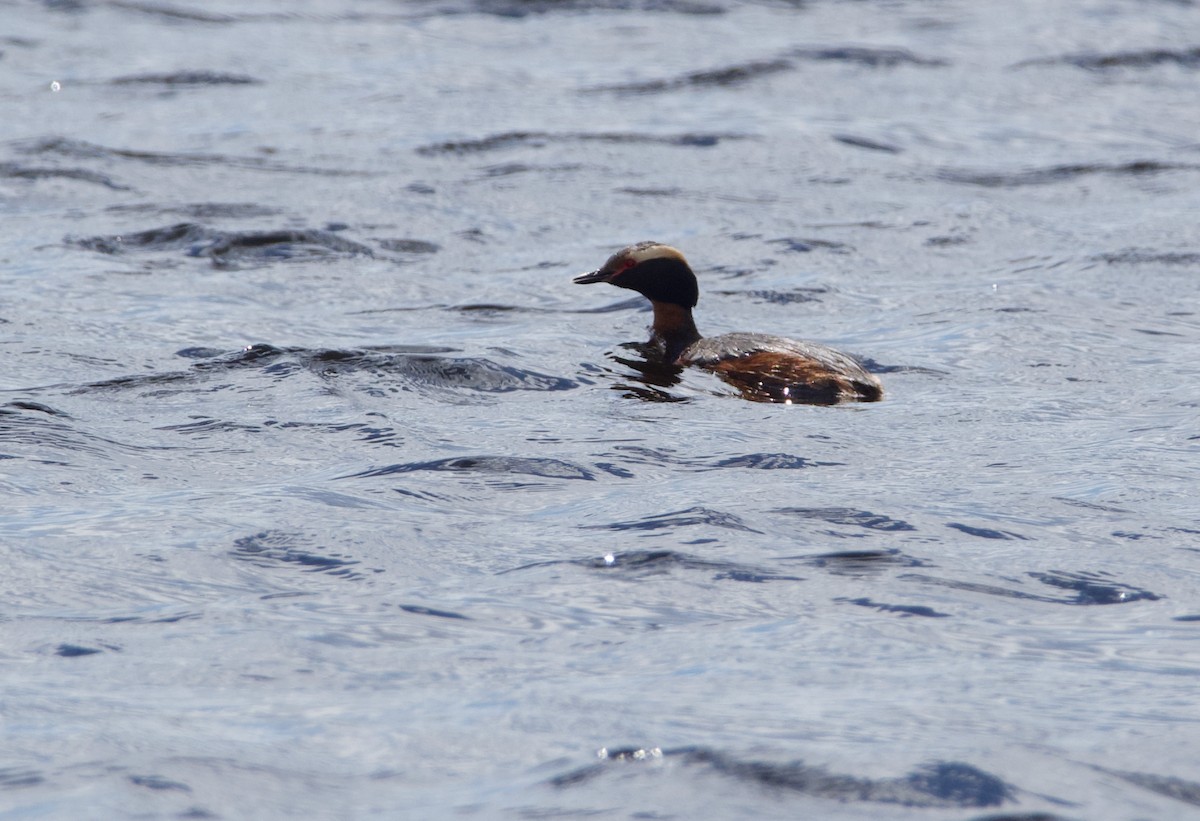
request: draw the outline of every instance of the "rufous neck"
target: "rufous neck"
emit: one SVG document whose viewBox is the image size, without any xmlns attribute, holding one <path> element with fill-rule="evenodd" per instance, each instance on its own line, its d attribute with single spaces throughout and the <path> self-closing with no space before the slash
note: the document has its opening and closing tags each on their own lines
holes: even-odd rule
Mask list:
<svg viewBox="0 0 1200 821">
<path fill-rule="evenodd" d="M 654 316 L 652 328 L 652 340 L 663 347 L 665 360 L 673 363 L 687 347 L 702 338 L 694 323 L 691 309 L 680 305 L 652 300 Z"/>
</svg>

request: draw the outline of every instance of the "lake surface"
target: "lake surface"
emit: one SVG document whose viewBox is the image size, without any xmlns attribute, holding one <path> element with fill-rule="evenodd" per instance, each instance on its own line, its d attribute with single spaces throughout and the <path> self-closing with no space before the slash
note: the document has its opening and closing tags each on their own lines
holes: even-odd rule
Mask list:
<svg viewBox="0 0 1200 821">
<path fill-rule="evenodd" d="M 5 818 L 519 818 L 1138 819 L 1200 817 L 1200 105 L 1200 5 L 1162 0 L 1038 3 L 673 0 L 479 0 L 160 3 L 156 0 L 9 0 L 0 4 L 0 541 L 2 553 L 0 814 Z M 886 385 L 884 402 L 830 407 L 754 404 L 700 370 L 664 380 L 643 366 L 647 304 L 629 291 L 569 284 L 620 247 L 647 238 L 681 247 L 699 274 L 701 332 L 758 331 L 820 341 L 861 356 Z"/>
</svg>

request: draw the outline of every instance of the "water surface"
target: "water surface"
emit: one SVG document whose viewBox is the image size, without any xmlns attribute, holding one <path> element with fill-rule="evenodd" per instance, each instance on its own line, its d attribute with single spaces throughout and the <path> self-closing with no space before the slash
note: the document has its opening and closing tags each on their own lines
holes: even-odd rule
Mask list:
<svg viewBox="0 0 1200 821">
<path fill-rule="evenodd" d="M 1137 819 L 1200 816 L 1197 457 L 1200 158 L 1195 5 L 1159 2 L 1028 4 L 537 0 L 200 5 L 89 1 L 8 4 L 0 37 L 0 418 L 5 680 L 0 805 L 11 818 L 717 817 Z M 619 247 L 646 238 L 682 247 L 701 277 L 701 331 L 762 331 L 821 341 L 862 356 L 887 386 L 883 403 L 830 408 L 752 404 L 703 371 L 656 381 L 636 352 L 650 314 L 625 291 L 569 285 Z"/>
</svg>

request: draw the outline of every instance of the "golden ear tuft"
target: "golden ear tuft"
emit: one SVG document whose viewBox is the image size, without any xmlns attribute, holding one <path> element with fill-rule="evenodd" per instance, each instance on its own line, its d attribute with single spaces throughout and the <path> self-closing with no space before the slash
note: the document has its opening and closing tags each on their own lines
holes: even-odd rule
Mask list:
<svg viewBox="0 0 1200 821">
<path fill-rule="evenodd" d="M 622 251 L 621 255 L 640 263 L 655 259 L 675 259 L 686 264 L 686 260 L 682 253 L 674 247 L 653 241 L 644 241 L 631 246 Z"/>
</svg>

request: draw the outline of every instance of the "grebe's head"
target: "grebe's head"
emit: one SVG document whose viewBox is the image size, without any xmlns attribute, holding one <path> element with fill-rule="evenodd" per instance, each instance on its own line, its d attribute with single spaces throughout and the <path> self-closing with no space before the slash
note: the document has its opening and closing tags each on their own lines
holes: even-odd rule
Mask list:
<svg viewBox="0 0 1200 821">
<path fill-rule="evenodd" d="M 653 301 L 678 305 L 690 309 L 698 303 L 698 287 L 695 275 L 681 252 L 676 248 L 653 241 L 645 241 L 627 247 L 614 254 L 598 270 L 575 277 L 573 282 L 577 284 L 604 282 L 637 291 Z"/>
</svg>

